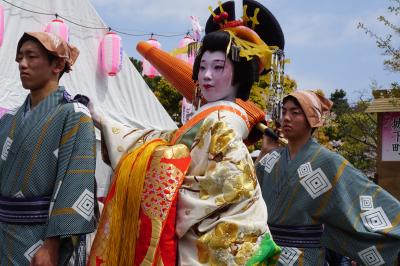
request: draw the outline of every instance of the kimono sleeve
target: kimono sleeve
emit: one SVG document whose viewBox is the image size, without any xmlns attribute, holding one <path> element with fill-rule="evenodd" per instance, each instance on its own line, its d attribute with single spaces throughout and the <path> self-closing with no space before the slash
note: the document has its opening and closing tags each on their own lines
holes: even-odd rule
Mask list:
<svg viewBox="0 0 400 266">
<path fill-rule="evenodd" d="M 169 142 L 173 135 L 174 130 L 170 131 L 163 131 L 152 129 L 146 129 L 136 128 L 132 126 L 128 126 L 121 123 L 112 119 L 106 117 L 102 117 L 101 121 L 102 127 L 102 137 L 105 138 L 101 140 L 103 144 L 104 142 L 107 150 L 107 155 L 112 168 L 115 169 L 122 156 L 128 151 L 138 147 L 145 142 L 157 138 L 161 138 Z"/>
<path fill-rule="evenodd" d="M 70 111 L 64 125 L 63 133 L 58 152 L 58 164 L 57 177 L 53 193 L 48 224 L 47 228 L 46 237 L 58 236 L 62 237 L 89 233 L 95 230 L 94 208 L 96 199 L 95 190 L 95 180 L 96 150 L 93 120 L 88 116 L 88 112 Z M 86 107 L 80 104 L 81 111 Z"/>
<path fill-rule="evenodd" d="M 341 160 L 335 159 L 335 163 L 338 165 L 337 172 L 332 180 L 333 191 L 329 200 L 323 199 L 328 203 L 323 209 L 321 204 L 319 211 L 321 216 L 321 220 L 325 226 L 322 241 L 325 246 L 364 265 L 397 265 L 400 248 L 400 204 L 396 199 L 383 189 L 371 181 L 362 173 L 351 165 L 341 157 Z"/>
</svg>

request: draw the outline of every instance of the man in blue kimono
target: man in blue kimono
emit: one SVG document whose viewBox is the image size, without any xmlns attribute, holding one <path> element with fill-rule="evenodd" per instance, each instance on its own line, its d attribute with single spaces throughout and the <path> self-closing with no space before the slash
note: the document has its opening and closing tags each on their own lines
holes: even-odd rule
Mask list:
<svg viewBox="0 0 400 266">
<path fill-rule="evenodd" d="M 64 88 L 59 86 L 59 80 L 64 72 L 69 72 L 79 53 L 78 49 L 70 45 L 55 35 L 42 32 L 31 32 L 23 35 L 18 44 L 16 58 L 19 68 L 22 86 L 30 92 L 22 106 L 5 114 L 0 121 L 0 265 L 64 265 L 69 259 L 73 250 L 83 235 L 94 231 L 95 227 L 94 211 L 95 165 L 95 143 L 93 123 L 87 108 L 78 102 L 72 101 Z"/>
<path fill-rule="evenodd" d="M 363 265 L 398 265 L 398 258 L 400 250 L 400 203 L 394 197 L 370 180 L 341 156 L 321 146 L 312 136 L 313 130 L 323 125 L 324 115 L 330 110 L 332 103 L 327 99 L 310 91 L 295 91 L 283 99 L 283 111 L 282 132 L 288 140 L 288 147 L 280 148 L 270 139 L 265 136 L 261 156 L 256 168 L 264 199 L 267 204 L 269 215 L 269 226 L 275 242 L 283 248 L 279 260 L 280 265 L 324 265 L 326 248 L 346 256 Z"/>
</svg>

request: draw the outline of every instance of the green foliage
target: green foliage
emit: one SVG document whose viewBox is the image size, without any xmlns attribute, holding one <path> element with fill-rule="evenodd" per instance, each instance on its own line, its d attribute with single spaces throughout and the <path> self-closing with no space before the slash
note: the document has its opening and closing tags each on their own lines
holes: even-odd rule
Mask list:
<svg viewBox="0 0 400 266">
<path fill-rule="evenodd" d="M 367 102 L 360 101 L 356 106 L 351 109 L 353 110 L 338 117 L 339 132 L 343 134 L 342 141 L 343 145 L 338 148 L 339 152 L 351 162 L 354 166 L 367 173 L 375 173 L 377 148 L 377 119 L 376 114 L 364 113 L 369 103 Z"/>
<path fill-rule="evenodd" d="M 337 115 L 341 115 L 348 112 L 350 108 L 348 101 L 346 97 L 346 92 L 342 89 L 337 89 L 331 94 L 330 99 L 334 104 L 332 108 L 332 111 Z"/>
<path fill-rule="evenodd" d="M 318 130 L 323 132 L 325 136 L 325 145 L 330 148 L 338 152 L 352 163 L 355 167 L 372 176 L 375 171 L 376 163 L 377 141 L 377 118 L 376 114 L 371 114 L 364 112 L 369 105 L 369 101 L 360 100 L 355 106 L 349 106 L 346 96 L 346 93 L 342 90 L 337 90 L 332 93 L 330 98 L 337 106 L 333 108 L 333 115 L 328 118 L 326 125 Z"/>
<path fill-rule="evenodd" d="M 272 97 L 275 95 L 273 90 L 270 87 L 269 80 L 266 78 L 261 78 L 258 82 L 253 85 L 250 95 L 250 100 L 258 106 L 263 110 L 267 111 L 272 109 Z M 295 80 L 286 75 L 284 78 L 283 88 L 284 86 L 284 96 L 292 92 L 297 89 L 297 84 Z"/>
<path fill-rule="evenodd" d="M 153 91 L 155 95 L 166 110 L 170 116 L 177 124 L 177 125 L 181 125 L 181 103 L 182 97 L 176 89 L 167 81 L 163 78 L 159 78 L 159 81 L 157 82 L 157 86 L 154 87 Z"/>
<path fill-rule="evenodd" d="M 132 57 L 129 57 L 130 60 L 135 67 L 139 73 L 142 73 L 143 70 L 142 63 L 141 61 L 136 59 Z"/>
</svg>

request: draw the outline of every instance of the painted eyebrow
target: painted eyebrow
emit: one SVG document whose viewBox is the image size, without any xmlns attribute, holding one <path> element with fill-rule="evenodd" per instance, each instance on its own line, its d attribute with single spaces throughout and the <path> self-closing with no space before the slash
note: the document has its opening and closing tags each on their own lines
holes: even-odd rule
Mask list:
<svg viewBox="0 0 400 266">
<path fill-rule="evenodd" d="M 225 59 L 215 59 L 211 61 L 214 62 L 219 62 L 224 63 L 225 61 Z M 206 60 L 202 59 L 201 62 L 206 62 Z"/>
</svg>

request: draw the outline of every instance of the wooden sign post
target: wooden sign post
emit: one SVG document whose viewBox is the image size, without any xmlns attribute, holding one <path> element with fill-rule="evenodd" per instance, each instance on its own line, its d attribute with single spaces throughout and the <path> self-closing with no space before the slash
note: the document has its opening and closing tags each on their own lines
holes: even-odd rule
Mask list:
<svg viewBox="0 0 400 266">
<path fill-rule="evenodd" d="M 374 100 L 371 105 L 367 108 L 366 112 L 373 113 L 373 112 L 378 114 L 378 129 L 377 172 L 377 183 L 395 197 L 400 200 L 400 99 L 396 98 L 380 98 Z"/>
</svg>

